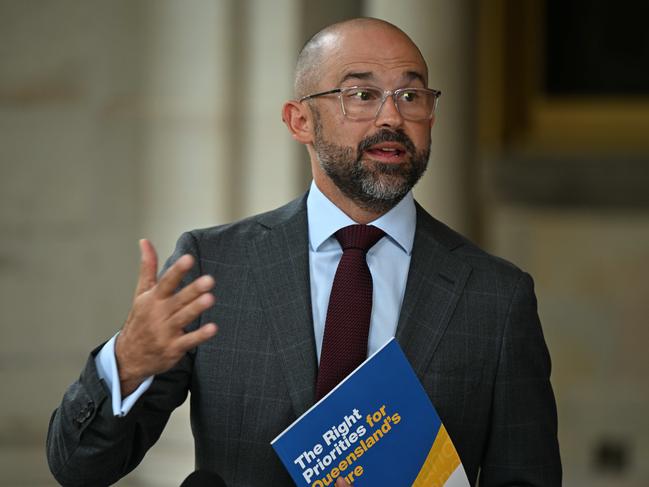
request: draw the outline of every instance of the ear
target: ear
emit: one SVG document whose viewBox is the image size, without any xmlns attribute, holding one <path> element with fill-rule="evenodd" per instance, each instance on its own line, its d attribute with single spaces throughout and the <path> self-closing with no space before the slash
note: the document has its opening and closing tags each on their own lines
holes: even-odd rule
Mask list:
<svg viewBox="0 0 649 487">
<path fill-rule="evenodd" d="M 303 144 L 309 144 L 313 141 L 312 118 L 311 114 L 306 105 L 295 100 L 289 100 L 283 105 L 282 112 L 282 120 L 286 125 L 293 138 L 297 141 Z"/>
<path fill-rule="evenodd" d="M 431 131 L 433 127 L 436 120 L 436 116 L 434 113 L 433 115 L 429 122 L 429 128 Z"/>
</svg>

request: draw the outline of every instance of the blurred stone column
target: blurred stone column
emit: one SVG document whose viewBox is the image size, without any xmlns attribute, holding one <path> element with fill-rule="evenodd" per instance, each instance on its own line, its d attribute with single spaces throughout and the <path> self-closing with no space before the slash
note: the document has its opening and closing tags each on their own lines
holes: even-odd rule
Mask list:
<svg viewBox="0 0 649 487">
<path fill-rule="evenodd" d="M 397 2 L 390 0 L 366 0 L 364 15 L 380 18 L 395 24 L 409 35 L 422 51 L 429 68 L 429 86 L 443 92 L 439 102 L 436 122 L 432 132 L 431 156 L 428 171 L 416 188 L 415 193 L 417 200 L 435 216 L 461 232 L 470 231 L 469 204 L 472 189 L 468 184 L 468 167 L 472 154 L 474 142 L 472 116 L 473 103 L 472 84 L 473 3 L 469 0 L 405 0 Z"/>
<path fill-rule="evenodd" d="M 282 103 L 293 96 L 293 76 L 295 64 L 301 44 L 301 2 L 297 0 L 250 0 L 244 3 L 243 22 L 247 30 L 244 42 L 244 74 L 241 80 L 241 113 L 242 117 L 240 175 L 242 193 L 239 197 L 240 216 L 267 211 L 285 203 L 305 190 L 303 171 L 298 164 L 308 165 L 308 159 L 299 144 L 292 139 L 281 120 Z"/>
<path fill-rule="evenodd" d="M 142 198 L 142 235 L 152 239 L 162 260 L 168 256 L 181 232 L 198 227 L 211 226 L 229 220 L 232 212 L 230 191 L 234 125 L 232 121 L 232 47 L 234 43 L 233 1 L 194 0 L 181 2 L 173 0 L 150 0 L 143 5 L 146 45 L 143 78 L 143 157 L 141 163 L 140 185 Z M 141 465 L 132 475 L 138 485 L 177 486 L 194 468 L 194 449 L 189 420 L 189 400 L 182 407 L 175 411 L 160 440 L 152 449 Z"/>
<path fill-rule="evenodd" d="M 229 219 L 232 210 L 230 194 L 232 157 L 232 88 L 234 83 L 231 70 L 233 37 L 231 1 L 194 0 L 179 2 L 172 0 L 149 0 L 145 7 L 146 51 L 143 79 L 144 121 L 143 154 L 141 178 L 143 216 L 143 234 L 158 244 L 161 256 L 168 255 L 180 233 L 185 230 L 222 223 Z"/>
</svg>

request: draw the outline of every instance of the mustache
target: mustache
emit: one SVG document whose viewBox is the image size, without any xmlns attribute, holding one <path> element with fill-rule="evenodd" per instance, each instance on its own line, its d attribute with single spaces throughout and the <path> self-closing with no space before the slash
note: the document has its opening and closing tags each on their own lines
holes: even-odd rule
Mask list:
<svg viewBox="0 0 649 487">
<path fill-rule="evenodd" d="M 416 147 L 410 138 L 402 131 L 394 131 L 386 129 L 382 129 L 374 134 L 365 138 L 359 142 L 357 149 L 357 154 L 361 154 L 372 146 L 382 142 L 396 142 L 401 144 L 405 147 L 407 152 L 413 157 L 416 153 Z"/>
</svg>

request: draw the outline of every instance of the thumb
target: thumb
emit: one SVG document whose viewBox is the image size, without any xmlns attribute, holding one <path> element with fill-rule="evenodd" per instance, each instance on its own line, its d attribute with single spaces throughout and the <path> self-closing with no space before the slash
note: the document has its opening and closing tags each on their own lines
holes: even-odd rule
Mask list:
<svg viewBox="0 0 649 487">
<path fill-rule="evenodd" d="M 141 256 L 139 274 L 135 294 L 137 296 L 150 289 L 157 283 L 157 269 L 158 265 L 156 252 L 154 247 L 150 241 L 146 239 L 141 239 L 139 242 Z"/>
</svg>

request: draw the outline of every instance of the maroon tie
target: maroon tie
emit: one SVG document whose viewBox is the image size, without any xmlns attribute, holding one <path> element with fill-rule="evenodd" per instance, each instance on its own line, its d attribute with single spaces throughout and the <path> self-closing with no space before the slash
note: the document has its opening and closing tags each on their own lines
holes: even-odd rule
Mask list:
<svg viewBox="0 0 649 487">
<path fill-rule="evenodd" d="M 385 234 L 380 228 L 364 225 L 350 225 L 334 233 L 344 251 L 337 268 L 333 283 L 328 306 L 316 388 L 316 401 L 325 395 L 366 359 L 367 353 L 367 346 L 372 304 L 372 278 L 366 262 L 366 253 Z"/>
</svg>

